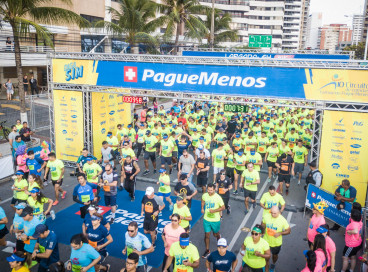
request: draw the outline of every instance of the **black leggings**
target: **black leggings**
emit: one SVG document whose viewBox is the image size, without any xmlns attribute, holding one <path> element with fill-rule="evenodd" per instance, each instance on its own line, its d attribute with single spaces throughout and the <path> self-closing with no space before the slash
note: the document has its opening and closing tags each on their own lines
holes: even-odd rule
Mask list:
<svg viewBox="0 0 368 272">
<path fill-rule="evenodd" d="M 229 201 L 230 197 L 224 198 L 226 197 L 222 197 L 224 204 L 226 209 L 228 209 L 229 205 Z"/>
<path fill-rule="evenodd" d="M 143 149 L 143 143 L 137 143 L 137 159 L 138 159 Z"/>
<path fill-rule="evenodd" d="M 162 270 L 163 272 L 166 265 L 166 262 L 168 258 L 168 257 L 165 253 L 164 256 L 162 268 Z M 171 271 L 170 268 L 171 265 L 173 269 L 174 268 L 175 258 L 173 258 L 172 262 L 168 269 L 166 270 L 169 272 Z"/>
<path fill-rule="evenodd" d="M 135 194 L 135 176 L 133 180 L 130 180 L 130 176 L 126 176 L 125 180 L 124 185 L 125 190 L 128 192 L 130 197 L 133 198 L 134 198 Z"/>
</svg>

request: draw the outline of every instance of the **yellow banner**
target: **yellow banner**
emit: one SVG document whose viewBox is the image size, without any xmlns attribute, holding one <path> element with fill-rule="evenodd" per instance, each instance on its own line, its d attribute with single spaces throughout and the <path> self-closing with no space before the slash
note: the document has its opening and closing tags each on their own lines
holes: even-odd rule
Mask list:
<svg viewBox="0 0 368 272">
<path fill-rule="evenodd" d="M 306 99 L 315 100 L 333 101 L 352 102 L 361 102 L 368 103 L 368 85 L 366 82 L 368 75 L 368 71 L 360 70 L 315 69 L 305 69 L 307 82 L 304 86 L 305 95 Z"/>
<path fill-rule="evenodd" d="M 368 160 L 368 146 L 365 144 L 368 140 L 368 113 L 363 113 L 332 111 L 325 111 L 324 114 L 319 168 L 323 175 L 323 183 L 321 187 L 333 194 L 343 179 L 348 179 L 351 185 L 357 189 L 357 201 L 363 205 L 365 204 L 368 176 L 368 167 L 363 167 Z"/>
<path fill-rule="evenodd" d="M 80 155 L 80 153 L 84 146 L 84 129 L 83 106 L 82 92 L 59 90 L 53 90 L 54 108 L 55 138 L 56 154 L 58 159 L 70 161 L 76 161 Z"/>
<path fill-rule="evenodd" d="M 53 81 L 59 83 L 65 83 L 81 85 L 82 84 L 93 85 L 97 84 L 98 75 L 97 70 L 98 61 L 94 60 L 82 60 L 60 59 L 53 59 L 52 62 L 53 77 Z"/>
<path fill-rule="evenodd" d="M 92 93 L 92 114 L 93 136 L 93 146 L 94 154 L 97 158 L 101 158 L 101 151 L 102 143 L 106 138 L 107 132 L 112 132 L 114 136 L 116 136 L 117 130 L 117 125 L 121 123 L 125 129 L 131 121 L 131 104 L 122 102 L 123 94 L 99 93 Z M 113 91 L 115 89 L 107 89 L 106 92 Z"/>
</svg>

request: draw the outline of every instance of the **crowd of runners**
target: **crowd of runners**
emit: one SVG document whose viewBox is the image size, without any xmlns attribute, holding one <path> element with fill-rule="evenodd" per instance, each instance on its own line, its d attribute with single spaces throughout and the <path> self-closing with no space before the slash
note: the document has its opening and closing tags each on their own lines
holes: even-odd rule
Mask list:
<svg viewBox="0 0 368 272">
<path fill-rule="evenodd" d="M 25 272 L 39 263 L 38 271 L 62 271 L 66 268 L 75 272 L 109 271 L 110 265 L 106 260 L 108 253 L 107 246 L 116 240 L 110 233 L 110 228 L 114 228 L 118 191 L 124 188 L 129 194 L 130 200 L 140 206 L 144 233 L 139 231 L 137 222 L 131 221 L 128 226 L 122 252 L 126 258 L 125 266 L 120 271 L 147 271 L 147 254 L 156 251 L 156 239 L 162 239 L 165 247 L 162 271 L 190 272 L 199 267 L 200 261 L 205 261 L 207 271 L 235 271 L 238 261 L 235 254 L 227 249 L 228 243 L 221 235 L 221 223 L 223 216 L 231 216 L 230 195 L 244 194 L 244 216 L 257 205 L 256 198 L 262 168 L 267 170 L 268 191 L 262 195 L 259 205 L 264 209 L 262 220 L 251 229 L 242 229 L 251 233 L 243 242 L 241 249 L 243 271 L 255 272 L 274 271 L 283 243 L 283 236 L 291 233 L 290 226 L 282 214 L 286 204 L 284 197 L 288 195 L 290 186 L 299 186 L 303 189 L 302 174 L 308 163 L 308 155 L 313 134 L 314 110 L 305 105 L 299 108 L 288 105 L 282 106 L 252 105 L 243 113 L 225 112 L 222 103 L 175 101 L 168 111 L 154 102 L 153 109 L 144 108 L 127 127 L 117 123 L 117 129 L 108 133 L 102 144 L 101 153 L 92 155 L 85 148 L 78 160 L 76 178 L 78 182 L 72 193 L 74 201 L 80 205 L 82 232 L 71 237 L 71 255 L 68 261 L 60 260 L 56 233 L 46 225 L 46 216 L 56 219 L 52 208 L 65 198 L 67 193 L 62 187 L 65 170 L 64 164 L 50 149 L 48 143 L 42 143 L 42 152 L 37 156 L 19 141 L 13 153 L 18 164 L 12 188 L 14 196 L 10 204 L 16 214 L 7 214 L 0 206 L 0 245 L 14 248 L 14 253 L 7 258 L 13 271 Z M 310 250 L 304 251 L 306 263 L 303 272 L 335 271 L 336 246 L 329 236 L 329 228 L 323 215 L 327 205 L 324 201 L 314 205 L 306 236 Z M 354 271 L 357 254 L 362 245 L 361 231 L 362 227 L 360 205 L 354 202 L 350 223 L 346 229 L 342 272 L 347 269 L 350 261 L 350 271 Z M 201 194 L 201 212 L 203 216 L 205 250 L 201 257 L 195 244 L 190 241 L 192 198 Z M 135 191 L 137 175 L 147 176 L 151 171 L 159 174 L 157 185 L 147 187 L 143 199 L 136 199 Z M 162 209 L 168 209 L 173 213 L 159 238 L 157 230 Z M 322 176 L 313 161 L 308 164 L 315 178 L 308 177 L 306 183 L 322 184 Z M 103 196 L 104 206 L 111 207 L 111 215 L 108 220 L 99 213 L 99 204 Z M 42 189 L 52 183 L 54 190 L 54 196 L 45 196 Z M 346 196 L 343 186 L 338 198 L 348 200 L 353 196 Z M 209 247 L 211 238 L 216 240 L 217 249 Z M 279 182 L 279 192 L 270 182 Z M 137 164 L 142 158 L 144 163 L 144 170 Z M 174 179 L 178 182 L 171 188 Z"/>
</svg>

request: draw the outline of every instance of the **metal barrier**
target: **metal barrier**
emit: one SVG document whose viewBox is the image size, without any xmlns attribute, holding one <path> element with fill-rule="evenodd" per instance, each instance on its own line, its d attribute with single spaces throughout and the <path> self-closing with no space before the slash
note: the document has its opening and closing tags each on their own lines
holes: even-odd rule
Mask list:
<svg viewBox="0 0 368 272">
<path fill-rule="evenodd" d="M 20 46 L 20 48 L 21 52 L 26 53 L 39 53 L 58 52 L 68 52 L 68 48 L 66 47 L 57 47 L 53 48 L 49 46 Z M 0 46 L 0 52 L 4 52 L 8 53 L 14 51 L 14 47 L 13 45 L 10 45 L 6 46 Z"/>
</svg>

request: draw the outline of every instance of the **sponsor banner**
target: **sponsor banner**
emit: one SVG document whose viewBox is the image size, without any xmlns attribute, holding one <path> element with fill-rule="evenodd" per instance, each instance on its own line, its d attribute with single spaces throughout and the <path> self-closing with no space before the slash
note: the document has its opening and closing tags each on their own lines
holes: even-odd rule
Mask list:
<svg viewBox="0 0 368 272">
<path fill-rule="evenodd" d="M 368 102 L 368 85 L 364 81 L 368 76 L 368 71 L 354 70 L 322 69 L 308 69 L 277 67 L 262 67 L 206 65 L 136 62 L 81 60 L 70 60 L 54 59 L 53 67 L 54 83 L 84 84 L 111 87 L 184 92 L 195 92 L 207 94 L 214 94 L 289 98 L 353 102 Z"/>
<path fill-rule="evenodd" d="M 144 235 L 143 224 L 144 218 L 141 214 L 141 201 L 145 193 L 144 191 L 136 191 L 136 200 L 130 203 L 130 197 L 126 191 L 119 191 L 117 197 L 117 203 L 118 207 L 116 211 L 114 223 L 110 226 L 110 233 L 113 238 L 112 244 L 108 245 L 107 250 L 110 256 L 122 259 L 127 257 L 121 253 L 125 245 L 125 236 L 129 224 L 132 220 L 138 223 L 138 231 Z M 81 233 L 83 221 L 80 217 L 80 208 L 79 204 L 74 204 L 58 212 L 55 219 L 48 218 L 46 221 L 47 226 L 55 232 L 60 243 L 70 245 L 70 239 L 74 234 Z M 159 234 L 156 243 L 155 251 L 147 255 L 148 265 L 157 268 L 161 266 L 164 256 L 164 245 L 161 236 L 164 227 L 171 222 L 169 217 L 173 214 L 169 209 L 169 204 L 165 200 L 165 207 L 159 217 L 157 230 Z M 202 215 L 201 212 L 201 202 L 197 200 L 193 200 L 191 209 L 192 219 L 190 224 L 193 229 Z M 111 208 L 105 206 L 103 192 L 100 192 L 101 200 L 99 204 L 99 212 L 109 221 L 111 217 Z M 146 237 L 151 241 L 150 235 L 146 233 Z M 175 204 L 175 197 L 172 198 Z"/>
<path fill-rule="evenodd" d="M 319 164 L 319 168 L 324 177 L 323 179 L 322 188 L 333 194 L 343 179 L 348 179 L 353 187 L 357 189 L 357 201 L 363 205 L 365 204 L 368 176 L 368 168 L 364 166 L 368 159 L 368 146 L 365 144 L 368 140 L 368 114 L 364 113 L 333 111 L 324 111 L 324 116 Z"/>
<path fill-rule="evenodd" d="M 329 207 L 324 211 L 324 217 L 328 218 L 341 226 L 346 227 L 349 223 L 350 213 L 352 208 L 352 204 L 347 202 L 344 209 L 339 210 L 336 208 L 339 201 L 334 199 L 334 195 L 324 190 L 319 188 L 312 184 L 309 184 L 308 187 L 305 205 L 308 209 L 313 209 L 313 204 L 321 201 L 325 201 Z"/>
<path fill-rule="evenodd" d="M 55 140 L 56 155 L 58 159 L 76 162 L 80 155 L 80 151 L 84 148 L 84 128 L 83 105 L 82 93 L 73 91 L 57 90 L 53 90 L 54 106 Z"/>
<path fill-rule="evenodd" d="M 336 55 L 324 54 L 289 54 L 267 53 L 255 53 L 233 52 L 215 52 L 193 51 L 183 51 L 182 54 L 184 56 L 196 56 L 219 57 L 234 58 L 257 59 L 262 59 L 266 58 L 279 59 L 318 59 L 322 60 L 326 59 L 339 60 L 347 60 L 351 57 L 348 55 L 342 55 L 334 54 Z"/>
<path fill-rule="evenodd" d="M 125 129 L 131 120 L 131 104 L 127 103 L 123 103 L 123 94 L 99 93 L 92 93 L 92 114 L 93 136 L 93 146 L 94 154 L 97 158 L 101 158 L 101 152 L 102 142 L 106 140 L 106 136 L 108 132 L 112 132 L 115 137 L 117 130 L 117 124 L 122 124 Z M 111 88 L 105 91 L 108 92 L 113 90 Z"/>
<path fill-rule="evenodd" d="M 27 149 L 27 152 L 31 150 L 34 152 L 35 156 L 36 157 L 40 157 L 40 154 L 42 150 L 42 147 L 41 146 L 37 146 L 35 147 L 34 147 Z"/>
</svg>

